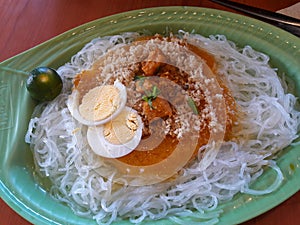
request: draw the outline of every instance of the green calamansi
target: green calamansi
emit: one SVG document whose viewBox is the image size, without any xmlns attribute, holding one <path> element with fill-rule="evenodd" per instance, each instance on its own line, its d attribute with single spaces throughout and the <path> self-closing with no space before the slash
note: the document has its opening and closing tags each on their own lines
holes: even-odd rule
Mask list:
<svg viewBox="0 0 300 225">
<path fill-rule="evenodd" d="M 26 82 L 26 87 L 29 92 L 31 97 L 36 100 L 39 101 L 50 101 L 52 100 L 59 95 L 62 89 L 63 85 L 62 79 L 61 78 L 57 72 L 53 69 L 48 67 L 38 67 L 31 71 L 29 76 Z"/>
</svg>

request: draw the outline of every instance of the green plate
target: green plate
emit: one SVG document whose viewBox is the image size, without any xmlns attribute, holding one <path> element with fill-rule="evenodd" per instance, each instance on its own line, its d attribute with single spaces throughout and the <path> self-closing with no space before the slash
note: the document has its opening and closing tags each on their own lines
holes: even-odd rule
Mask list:
<svg viewBox="0 0 300 225">
<path fill-rule="evenodd" d="M 3 200 L 18 213 L 31 222 L 37 224 L 96 224 L 94 221 L 76 216 L 68 207 L 53 200 L 40 182 L 36 182 L 33 166 L 32 154 L 28 146 L 24 141 L 24 137 L 30 117 L 35 104 L 26 92 L 25 83 L 27 76 L 23 71 L 29 71 L 38 66 L 50 66 L 56 68 L 69 61 L 71 57 L 89 41 L 99 36 L 118 34 L 127 31 L 139 31 L 148 30 L 154 33 L 162 33 L 167 30 L 175 33 L 180 29 L 190 32 L 194 32 L 207 36 L 211 34 L 225 34 L 227 38 L 235 42 L 240 46 L 250 45 L 254 48 L 271 56 L 271 64 L 287 74 L 295 82 L 295 95 L 300 96 L 300 39 L 288 33 L 277 28 L 259 21 L 235 14 L 211 9 L 192 7 L 162 7 L 136 10 L 103 18 L 80 26 L 50 40 L 36 47 L 5 61 L 0 64 L 0 193 Z M 242 194 L 236 195 L 233 200 L 220 206 L 224 211 L 220 218 L 220 224 L 236 224 L 254 217 L 272 208 L 285 200 L 300 189 L 300 147 L 291 146 L 284 150 L 277 161 L 284 175 L 284 180 L 281 188 L 271 194 L 260 196 L 253 196 Z M 268 176 L 273 172 L 268 169 L 254 185 L 258 187 L 264 186 Z M 150 222 L 144 224 L 172 224 L 165 220 Z M 127 220 L 117 224 L 129 224 Z"/>
</svg>

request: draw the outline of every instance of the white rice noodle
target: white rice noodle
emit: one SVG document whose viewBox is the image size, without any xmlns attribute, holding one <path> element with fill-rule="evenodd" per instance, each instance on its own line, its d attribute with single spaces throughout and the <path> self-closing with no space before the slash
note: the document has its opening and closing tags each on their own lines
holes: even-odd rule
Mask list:
<svg viewBox="0 0 300 225">
<path fill-rule="evenodd" d="M 79 72 L 90 67 L 97 58 L 105 53 L 109 49 L 128 43 L 139 35 L 135 33 L 127 33 L 120 35 L 95 39 L 89 43 L 71 59 L 70 63 L 59 68 L 58 72 L 64 80 L 64 92 L 49 104 L 38 106 L 34 115 L 29 124 L 26 140 L 31 146 L 38 171 L 52 181 L 51 195 L 60 201 L 69 205 L 77 215 L 95 218 L 98 224 L 110 224 L 120 218 L 128 218 L 131 223 L 136 224 L 148 219 L 155 220 L 168 217 L 171 222 L 178 224 L 216 224 L 222 212 L 218 208 L 219 203 L 230 200 L 238 192 L 258 195 L 270 193 L 280 186 L 283 176 L 275 161 L 270 160 L 282 149 L 290 144 L 297 137 L 300 121 L 300 114 L 295 108 L 296 99 L 294 95 L 286 93 L 275 70 L 268 65 L 269 57 L 254 50 L 249 46 L 240 49 L 221 35 L 212 36 L 208 38 L 197 35 L 189 35 L 181 31 L 179 34 L 215 55 L 218 64 L 217 68 L 231 90 L 244 115 L 239 121 L 236 140 L 223 143 L 213 163 L 205 170 L 199 170 L 199 160 L 195 161 L 181 171 L 176 180 L 140 187 L 122 186 L 112 183 L 110 179 L 103 178 L 96 172 L 96 168 L 105 168 L 105 164 L 91 150 L 86 141 L 86 128 L 72 118 L 66 106 L 66 99 L 71 90 L 72 84 L 71 80 Z M 277 175 L 265 190 L 251 190 L 251 183 L 260 176 L 267 167 L 274 169 Z"/>
</svg>

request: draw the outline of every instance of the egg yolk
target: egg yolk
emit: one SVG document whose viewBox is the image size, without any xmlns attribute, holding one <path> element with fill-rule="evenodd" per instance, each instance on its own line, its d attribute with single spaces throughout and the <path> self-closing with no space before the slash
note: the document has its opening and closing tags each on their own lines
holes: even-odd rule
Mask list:
<svg viewBox="0 0 300 225">
<path fill-rule="evenodd" d="M 92 89 L 82 97 L 82 102 L 79 107 L 79 111 L 82 117 L 88 120 L 95 121 L 102 120 L 110 116 L 116 111 L 119 106 L 120 102 L 120 93 L 118 89 L 114 86 L 112 85 L 106 85 L 104 86 L 96 87 Z"/>
<path fill-rule="evenodd" d="M 138 122 L 137 118 L 137 114 L 130 112 L 128 114 L 128 112 L 124 110 L 118 116 L 118 117 L 108 123 L 104 125 L 103 134 L 106 140 L 109 142 L 113 144 L 119 145 L 124 144 L 131 140 L 135 135 L 137 129 L 139 125 Z"/>
</svg>

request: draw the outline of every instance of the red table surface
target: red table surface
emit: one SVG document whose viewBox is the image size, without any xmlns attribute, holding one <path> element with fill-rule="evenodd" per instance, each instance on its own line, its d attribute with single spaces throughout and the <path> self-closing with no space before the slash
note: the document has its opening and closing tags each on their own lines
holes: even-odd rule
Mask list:
<svg viewBox="0 0 300 225">
<path fill-rule="evenodd" d="M 195 6 L 219 9 L 233 12 L 237 12 L 218 5 L 207 0 L 153 0 L 149 1 L 137 0 L 124 0 L 120 1 L 116 0 L 0 0 L 0 26 L 1 30 L 0 39 L 0 62 L 39 44 L 61 33 L 90 21 L 114 14 L 132 10 L 151 7 L 179 5 L 184 6 Z M 281 204 L 269 211 L 249 221 L 242 224 L 244 225 L 293 225 L 300 224 L 300 195 L 299 191 Z M 31 224 L 15 212 L 0 198 L 0 225 L 29 225 Z M 298 2 L 298 0 L 287 0 L 283 1 L 275 0 L 235 0 L 235 1 L 274 11 L 287 7 Z"/>
</svg>

